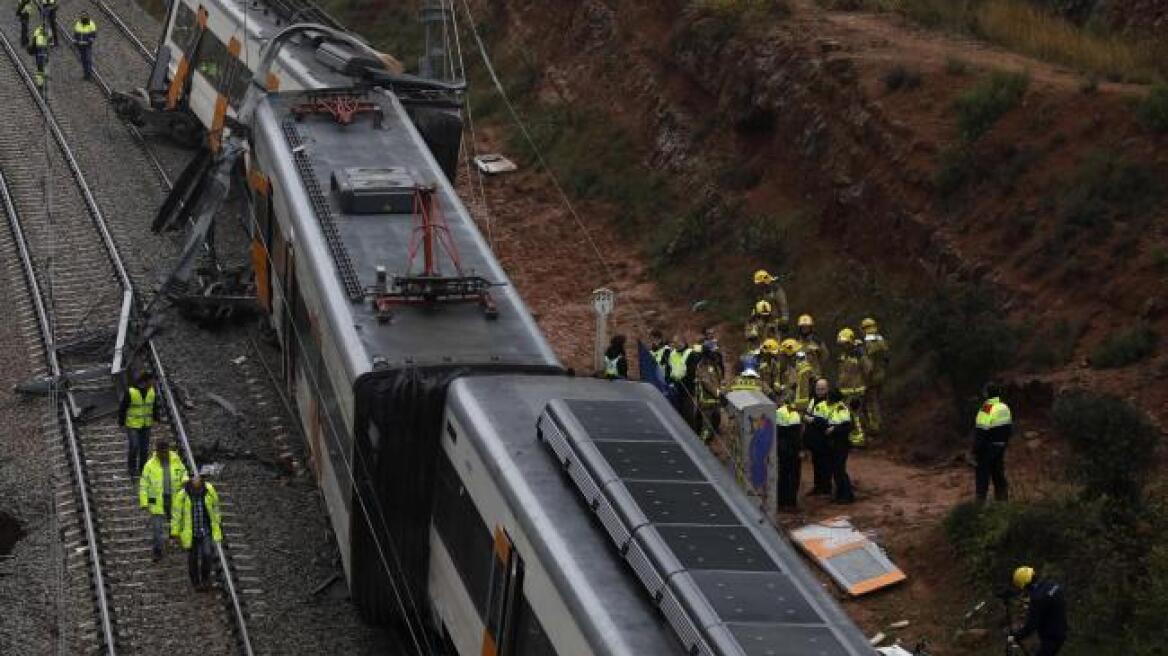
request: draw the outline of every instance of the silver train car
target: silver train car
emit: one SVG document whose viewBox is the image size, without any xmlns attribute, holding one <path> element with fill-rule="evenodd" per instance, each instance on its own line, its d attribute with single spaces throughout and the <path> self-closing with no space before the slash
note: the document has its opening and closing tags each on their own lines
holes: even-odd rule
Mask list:
<svg viewBox="0 0 1168 656">
<path fill-rule="evenodd" d="M 251 201 L 252 262 L 259 300 L 283 347 L 283 377 L 307 437 L 312 472 L 324 496 L 353 600 L 366 620 L 401 624 L 420 651 L 493 656 L 695 654 L 855 656 L 874 653 L 861 633 L 655 389 L 643 383 L 578 379 L 564 370 L 448 180 L 458 154 L 457 113 L 445 99 L 415 88 L 371 85 L 346 63 L 369 55 L 324 27 L 302 29 L 275 58 L 273 67 L 298 83 L 267 85 L 234 128 L 247 135 L 246 177 Z M 237 64 L 238 75 L 265 74 L 259 55 L 282 28 L 275 21 L 242 23 L 237 0 L 175 0 L 165 43 L 179 43 L 180 12 L 192 11 L 205 38 L 226 39 L 228 54 L 252 53 L 257 62 Z M 173 108 L 193 112 L 215 151 L 236 107 L 229 75 L 200 92 L 201 45 L 160 66 L 165 89 L 194 70 L 195 83 L 179 85 Z M 214 92 L 216 108 L 196 97 Z"/>
</svg>

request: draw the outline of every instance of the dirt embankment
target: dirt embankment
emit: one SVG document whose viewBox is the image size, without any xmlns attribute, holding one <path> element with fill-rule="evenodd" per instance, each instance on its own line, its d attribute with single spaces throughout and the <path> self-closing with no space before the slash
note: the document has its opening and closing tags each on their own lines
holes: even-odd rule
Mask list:
<svg viewBox="0 0 1168 656">
<path fill-rule="evenodd" d="M 625 175 L 649 180 L 665 177 L 676 203 L 649 223 L 630 228 L 625 206 L 600 197 L 577 201 L 578 223 L 534 165 L 516 176 L 489 180 L 485 190 L 493 240 L 502 260 L 567 364 L 588 372 L 592 329 L 587 293 L 602 281 L 618 289 L 616 329 L 642 336 L 652 325 L 673 332 L 721 322 L 724 339 L 738 333 L 734 309 L 749 295 L 748 273 L 761 265 L 786 275 L 794 313 L 815 313 L 824 335 L 874 312 L 900 351 L 900 366 L 921 373 L 902 338 L 910 328 L 904 304 L 944 282 L 987 286 L 1011 322 L 1021 327 L 1019 361 L 1008 375 L 1018 383 L 1016 410 L 1025 428 L 1009 461 L 1020 497 L 1033 497 L 1059 476 L 1059 445 L 1044 424 L 1045 411 L 1058 389 L 1081 385 L 1127 395 L 1168 426 L 1168 364 L 1162 352 L 1133 366 L 1100 372 L 1084 365 L 1097 344 L 1139 321 L 1168 336 L 1167 139 L 1141 128 L 1132 107 L 1146 91 L 1135 87 L 1087 84 L 1075 73 L 980 44 L 923 32 L 884 17 L 828 12 L 798 0 L 789 15 L 748 24 L 692 13 L 682 0 L 509 0 L 471 3 L 497 60 L 522 63 L 531 93 L 544 107 L 569 106 L 620 128 L 638 153 Z M 888 444 L 856 457 L 853 468 L 862 499 L 847 512 L 877 537 L 910 575 L 909 585 L 848 608 L 872 632 L 906 616 L 915 623 L 909 635 L 929 635 L 945 653 L 973 653 L 986 646 L 975 637 L 964 649 L 953 633 L 967 601 L 939 523 L 954 503 L 969 496 L 971 472 L 947 460 L 927 468 L 904 463 L 920 442 L 959 452 L 965 438 L 938 423 L 947 400 L 934 381 L 923 379 L 895 416 Z M 960 138 L 954 103 L 997 70 L 1025 72 L 1029 81 L 1020 101 L 974 141 Z M 502 149 L 508 142 L 500 122 L 479 131 L 479 150 Z M 1058 337 L 1060 356 L 1036 367 L 1023 356 Z M 827 518 L 840 509 L 810 501 L 792 523 Z M 760 252 L 743 245 L 761 230 L 781 235 Z M 695 315 L 689 305 L 710 298 L 720 311 Z M 610 143 L 580 143 L 600 156 Z M 697 229 L 680 216 L 697 217 Z"/>
</svg>

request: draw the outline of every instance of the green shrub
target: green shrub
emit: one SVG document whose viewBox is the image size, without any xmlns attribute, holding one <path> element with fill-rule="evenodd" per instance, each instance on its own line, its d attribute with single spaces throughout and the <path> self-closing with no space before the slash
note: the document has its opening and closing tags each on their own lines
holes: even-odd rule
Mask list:
<svg viewBox="0 0 1168 656">
<path fill-rule="evenodd" d="M 948 74 L 956 76 L 964 75 L 969 72 L 969 64 L 965 60 L 952 56 L 946 57 L 945 69 Z"/>
<path fill-rule="evenodd" d="M 902 90 L 912 90 L 918 88 L 921 84 L 921 73 L 915 69 L 909 68 L 902 64 L 897 64 L 883 75 L 882 79 L 886 89 L 891 92 Z"/>
<path fill-rule="evenodd" d="M 970 142 L 975 141 L 985 134 L 1001 117 L 1019 104 L 1029 84 L 1029 76 L 1023 73 L 995 71 L 959 96 L 954 105 L 957 114 L 959 131 L 963 139 Z"/>
<path fill-rule="evenodd" d="M 941 151 L 939 166 L 933 177 L 933 184 L 935 192 L 943 199 L 949 199 L 977 177 L 977 169 L 976 162 L 971 148 L 964 143 Z"/>
<path fill-rule="evenodd" d="M 959 399 L 975 393 L 985 382 L 1012 363 L 1017 347 L 1017 337 L 1012 327 L 1005 321 L 1003 312 L 993 299 L 991 292 L 983 287 L 948 284 L 939 288 L 919 303 L 913 314 L 912 322 L 918 348 L 936 351 L 938 373 L 950 381 Z"/>
<path fill-rule="evenodd" d="M 1137 322 L 1135 325 L 1109 336 L 1092 351 L 1090 361 L 1092 368 L 1100 369 L 1117 368 L 1129 365 L 1140 361 L 1155 352 L 1157 336 L 1150 326 L 1143 322 Z"/>
<path fill-rule="evenodd" d="M 1168 132 L 1168 84 L 1161 83 L 1154 86 L 1145 98 L 1141 100 L 1137 106 L 1136 112 L 1139 120 L 1147 129 L 1157 132 Z"/>
<path fill-rule="evenodd" d="M 1054 404 L 1052 412 L 1055 425 L 1060 434 L 1066 438 L 1071 450 L 1070 471 L 1072 479 L 1081 484 L 1084 498 L 1092 500 L 1104 497 L 1121 502 L 1128 507 L 1138 506 L 1142 499 L 1144 486 L 1150 473 L 1158 466 L 1155 451 L 1160 434 L 1142 412 L 1120 398 L 1080 391 L 1059 397 Z"/>
<path fill-rule="evenodd" d="M 1106 231 L 1114 220 L 1135 217 L 1148 211 L 1162 194 L 1162 184 L 1146 166 L 1134 163 L 1111 151 L 1096 151 L 1079 164 L 1072 179 L 1062 191 L 1059 216 L 1069 236 L 1083 229 L 1100 229 Z"/>
</svg>

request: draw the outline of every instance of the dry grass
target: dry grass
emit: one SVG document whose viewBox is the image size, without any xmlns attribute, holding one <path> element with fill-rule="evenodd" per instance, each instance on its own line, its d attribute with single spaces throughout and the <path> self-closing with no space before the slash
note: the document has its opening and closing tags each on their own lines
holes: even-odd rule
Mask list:
<svg viewBox="0 0 1168 656">
<path fill-rule="evenodd" d="M 1018 0 L 985 0 L 975 11 L 977 31 L 986 39 L 1022 53 L 1068 66 L 1112 80 L 1148 82 L 1163 74 L 1163 46 L 1151 40 L 1142 40 L 1115 34 L 1093 34 L 1067 21 Z"/>
<path fill-rule="evenodd" d="M 1063 65 L 1110 80 L 1143 83 L 1168 79 L 1168 44 L 1151 38 L 1087 30 L 1023 0 L 818 0 L 822 6 L 832 9 L 899 13 L 926 27 L 976 35 L 988 41 L 1024 54 Z"/>
</svg>

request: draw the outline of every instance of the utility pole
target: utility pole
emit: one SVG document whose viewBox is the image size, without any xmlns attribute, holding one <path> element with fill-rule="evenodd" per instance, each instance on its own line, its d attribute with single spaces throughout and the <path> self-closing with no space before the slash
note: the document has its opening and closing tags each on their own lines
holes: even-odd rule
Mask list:
<svg viewBox="0 0 1168 656">
<path fill-rule="evenodd" d="M 596 317 L 596 331 L 594 355 L 594 370 L 600 372 L 604 371 L 604 354 L 607 347 L 607 320 L 614 307 L 615 293 L 607 288 L 598 288 L 592 292 L 592 304 Z"/>
</svg>

